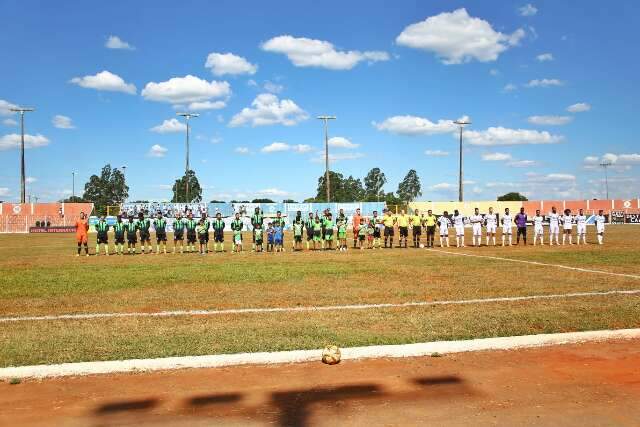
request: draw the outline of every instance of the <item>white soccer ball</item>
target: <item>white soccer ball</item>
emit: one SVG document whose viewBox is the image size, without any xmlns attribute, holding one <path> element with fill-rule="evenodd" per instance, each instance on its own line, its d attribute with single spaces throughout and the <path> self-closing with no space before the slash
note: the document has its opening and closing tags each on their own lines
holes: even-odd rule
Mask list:
<svg viewBox="0 0 640 427">
<path fill-rule="evenodd" d="M 323 349 L 322 356 L 322 362 L 329 365 L 334 365 L 339 363 L 341 359 L 341 354 L 340 350 L 337 346 L 333 345 L 328 345 Z"/>
<path fill-rule="evenodd" d="M 422 248 L 424 248 L 424 244 L 421 243 L 419 247 Z"/>
</svg>

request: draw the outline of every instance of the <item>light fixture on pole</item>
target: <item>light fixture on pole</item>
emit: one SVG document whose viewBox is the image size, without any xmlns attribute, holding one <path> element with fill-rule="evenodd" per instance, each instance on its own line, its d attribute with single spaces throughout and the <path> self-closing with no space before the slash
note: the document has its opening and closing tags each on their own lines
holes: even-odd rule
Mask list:
<svg viewBox="0 0 640 427">
<path fill-rule="evenodd" d="M 25 148 L 25 143 L 24 139 L 25 135 L 24 130 L 24 113 L 29 112 L 35 111 L 35 108 L 25 107 L 15 107 L 10 109 L 10 111 L 19 113 L 21 120 L 21 147 L 20 145 L 21 153 L 21 194 L 20 203 L 25 203 L 25 195 L 26 191 L 25 186 L 25 156 L 24 152 Z"/>
<path fill-rule="evenodd" d="M 189 182 L 188 173 L 190 169 L 189 160 L 189 140 L 190 128 L 189 119 L 199 117 L 199 114 L 195 113 L 178 112 L 177 115 L 185 118 L 186 124 L 186 158 L 185 177 L 186 181 L 185 185 L 186 201 L 188 203 L 190 202 L 189 195 Z"/>
<path fill-rule="evenodd" d="M 337 119 L 335 116 L 321 115 L 316 118 L 324 122 L 325 143 L 325 178 L 326 194 L 327 202 L 330 202 L 330 196 L 331 198 L 330 189 L 329 163 L 328 148 L 328 121 Z"/>
<path fill-rule="evenodd" d="M 604 168 L 605 178 L 606 200 L 609 200 L 608 177 L 607 168 L 611 166 L 612 166 L 612 162 L 608 161 L 604 161 L 599 165 Z"/>
<path fill-rule="evenodd" d="M 466 119 L 460 119 L 453 122 L 459 126 L 460 133 L 459 140 L 459 202 L 463 202 L 463 130 L 465 125 L 469 125 L 472 123 Z"/>
</svg>

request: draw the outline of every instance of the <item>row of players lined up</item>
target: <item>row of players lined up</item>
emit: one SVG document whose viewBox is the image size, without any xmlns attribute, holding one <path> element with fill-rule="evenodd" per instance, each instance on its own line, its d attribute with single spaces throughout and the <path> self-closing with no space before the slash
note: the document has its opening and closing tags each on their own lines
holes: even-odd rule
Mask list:
<svg viewBox="0 0 640 427">
<path fill-rule="evenodd" d="M 496 232 L 500 222 L 502 230 L 502 246 L 512 246 L 512 229 L 515 224 L 517 230 L 516 245 L 520 242 L 521 236 L 526 246 L 528 217 L 523 208 L 513 218 L 507 208 L 500 219 L 491 207 L 487 214 L 482 215 L 477 207 L 473 215 L 465 217 L 456 209 L 451 217 L 446 210 L 442 216 L 436 217 L 430 209 L 426 215 L 421 215 L 417 209 L 412 216 L 402 211 L 398 216 L 385 209 L 381 218 L 375 210 L 371 217 L 364 218 L 357 209 L 352 221 L 353 247 L 363 249 L 377 249 L 382 247 L 382 235 L 385 248 L 394 248 L 395 227 L 399 230 L 399 247 L 408 247 L 408 236 L 411 229 L 414 248 L 422 248 L 421 239 L 423 227 L 426 231 L 426 248 L 434 248 L 434 237 L 438 226 L 441 247 L 449 247 L 449 228 L 455 228 L 456 247 L 465 247 L 465 224 L 472 224 L 473 246 L 480 247 L 484 226 L 487 245 L 496 245 Z M 105 254 L 109 254 L 108 232 L 112 227 L 115 238 L 115 253 L 123 255 L 126 236 L 127 253 L 135 253 L 139 235 L 142 253 L 152 252 L 150 232 L 152 224 L 156 235 L 156 253 L 167 253 L 167 222 L 160 211 L 153 221 L 140 212 L 137 219 L 130 214 L 125 222 L 120 214 L 113 226 L 108 225 L 103 215 L 95 226 L 97 234 L 96 254 L 100 254 L 100 245 L 104 245 Z M 347 250 L 347 232 L 348 220 L 342 209 L 334 222 L 332 212 L 326 211 L 321 215 L 310 213 L 305 220 L 299 210 L 292 222 L 293 237 L 292 250 L 302 250 L 305 229 L 307 249 L 326 249 Z M 219 212 L 212 222 L 204 215 L 197 221 L 190 211 L 185 219 L 178 213 L 173 223 L 173 253 L 185 251 L 185 235 L 186 233 L 186 252 L 196 252 L 196 241 L 200 244 L 198 252 L 205 253 L 209 251 L 210 230 L 213 230 L 214 251 L 224 251 L 224 233 L 225 223 Z M 262 251 L 266 240 L 266 251 L 284 251 L 284 235 L 285 219 L 279 211 L 264 228 L 264 216 L 257 207 L 251 219 L 252 251 Z M 563 230 L 562 244 L 573 244 L 572 225 L 577 224 L 577 244 L 586 244 L 586 230 L 587 218 L 582 209 L 574 216 L 568 208 L 561 216 L 554 206 L 548 215 L 549 229 L 549 245 L 558 244 L 561 225 Z M 231 224 L 233 234 L 232 252 L 243 251 L 243 232 L 246 226 L 237 212 Z M 75 225 L 79 256 L 83 245 L 88 256 L 87 220 L 83 212 L 81 218 Z M 534 233 L 534 244 L 544 244 L 544 218 L 538 209 L 533 219 Z M 603 244 L 605 218 L 601 209 L 595 219 L 598 243 Z"/>
</svg>

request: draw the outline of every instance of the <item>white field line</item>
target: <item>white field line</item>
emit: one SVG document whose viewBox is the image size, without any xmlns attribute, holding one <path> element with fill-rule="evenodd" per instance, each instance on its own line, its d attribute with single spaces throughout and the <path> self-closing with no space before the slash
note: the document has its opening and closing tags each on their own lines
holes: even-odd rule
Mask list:
<svg viewBox="0 0 640 427">
<path fill-rule="evenodd" d="M 575 267 L 568 266 L 557 264 L 552 264 L 533 261 L 508 258 L 494 256 L 482 255 L 459 252 L 454 252 L 435 248 L 428 250 L 433 252 L 461 256 L 473 257 L 512 262 L 529 264 L 533 265 L 563 269 L 588 273 L 608 275 L 636 279 L 640 279 L 640 275 L 621 273 Z"/>
<path fill-rule="evenodd" d="M 0 368 L 0 379 L 21 378 L 38 378 L 153 371 L 193 368 L 213 368 L 240 365 L 260 365 L 307 362 L 320 362 L 322 349 L 308 350 L 210 355 L 112 361 L 103 361 Z M 640 339 L 640 329 L 594 331 L 490 338 L 457 341 L 443 341 L 424 343 L 345 348 L 341 350 L 343 360 L 349 360 L 386 357 L 393 358 L 428 356 L 435 353 L 444 354 L 476 351 L 507 350 L 618 339 Z"/>
<path fill-rule="evenodd" d="M 151 312 L 92 313 L 9 317 L 0 317 L 0 323 L 32 321 L 81 320 L 103 319 L 107 318 L 152 317 L 199 316 L 209 316 L 220 315 L 305 312 L 337 311 L 348 310 L 360 310 L 388 308 L 425 307 L 433 306 L 477 304 L 539 300 L 561 299 L 618 295 L 633 295 L 640 294 L 640 288 L 630 290 L 615 290 L 559 294 L 501 297 L 497 297 L 461 300 L 427 301 L 396 303 L 362 304 L 323 306 L 247 308 L 211 310 L 186 310 Z"/>
</svg>

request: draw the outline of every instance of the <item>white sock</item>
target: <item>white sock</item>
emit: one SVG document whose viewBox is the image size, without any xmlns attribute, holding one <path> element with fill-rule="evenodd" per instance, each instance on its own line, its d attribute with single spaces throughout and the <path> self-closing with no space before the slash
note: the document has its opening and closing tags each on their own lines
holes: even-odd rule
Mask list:
<svg viewBox="0 0 640 427">
<path fill-rule="evenodd" d="M 512 236 L 510 233 L 508 236 L 509 246 L 513 245 L 512 244 Z"/>
<path fill-rule="evenodd" d="M 502 235 L 502 246 L 506 245 L 505 244 L 505 240 L 506 236 L 504 235 Z"/>
</svg>

